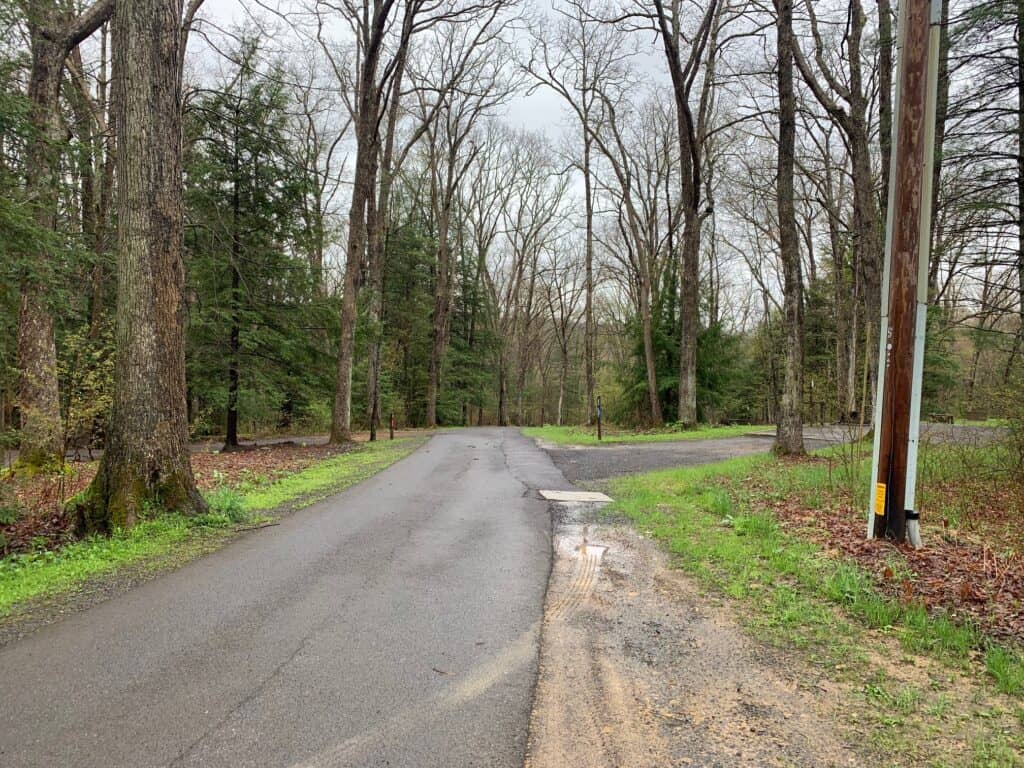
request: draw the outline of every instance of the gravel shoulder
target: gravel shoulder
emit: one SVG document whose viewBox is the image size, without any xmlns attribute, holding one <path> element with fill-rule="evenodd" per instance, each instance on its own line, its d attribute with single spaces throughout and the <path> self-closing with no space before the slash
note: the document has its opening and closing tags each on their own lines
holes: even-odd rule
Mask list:
<svg viewBox="0 0 1024 768">
<path fill-rule="evenodd" d="M 694 580 L 675 568 L 664 550 L 629 524 L 602 514 L 596 504 L 553 503 L 553 561 L 541 632 L 540 668 L 529 735 L 526 768 L 559 768 L 570 764 L 594 768 L 661 768 L 678 766 L 824 768 L 878 764 L 884 757 L 868 723 L 881 716 L 867 700 L 862 680 L 812 662 L 799 651 L 770 646 L 752 636 L 741 608 L 700 588 Z M 604 488 L 609 477 L 710 462 L 771 450 L 770 434 L 725 439 L 585 448 L 541 444 L 569 480 L 582 488 Z M 959 686 L 957 675 L 935 663 L 918 657 L 908 663 L 894 640 L 878 636 L 871 643 L 887 649 L 870 660 L 900 690 L 925 690 L 940 685 L 939 703 L 958 713 L 991 710 L 976 684 Z M 1000 432 L 986 428 L 927 425 L 922 439 L 940 442 L 985 442 Z M 858 437 L 839 427 L 807 430 L 808 449 L 837 444 Z M 971 749 L 963 741 L 950 754 Z M 974 762 L 979 765 L 1017 765 L 1003 762 Z"/>
<path fill-rule="evenodd" d="M 601 520 L 590 505 L 556 504 L 555 559 L 547 596 L 542 634 L 540 671 L 528 744 L 527 768 L 560 768 L 569 764 L 596 768 L 664 768 L 668 766 L 844 766 L 864 764 L 837 725 L 837 694 L 827 683 L 807 677 L 806 670 L 749 639 L 731 613 L 699 592 L 686 577 L 670 568 L 665 554 L 627 525 Z"/>
</svg>

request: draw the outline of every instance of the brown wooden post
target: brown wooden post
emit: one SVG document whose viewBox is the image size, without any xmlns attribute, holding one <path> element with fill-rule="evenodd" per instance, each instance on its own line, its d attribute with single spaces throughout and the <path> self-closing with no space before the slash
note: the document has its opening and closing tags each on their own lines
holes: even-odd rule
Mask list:
<svg viewBox="0 0 1024 768">
<path fill-rule="evenodd" d="M 930 224 L 923 217 L 930 214 L 926 201 L 931 132 L 929 108 L 935 101 L 928 96 L 934 85 L 929 83 L 929 44 L 931 37 L 932 3 L 919 0 L 906 4 L 899 65 L 898 114 L 894 161 L 894 199 L 890 206 L 888 321 L 882 360 L 884 371 L 880 401 L 881 409 L 876 419 L 878 458 L 872 502 L 874 515 L 873 534 L 900 541 L 906 538 L 906 497 L 914 376 L 915 333 L 922 234 Z"/>
</svg>

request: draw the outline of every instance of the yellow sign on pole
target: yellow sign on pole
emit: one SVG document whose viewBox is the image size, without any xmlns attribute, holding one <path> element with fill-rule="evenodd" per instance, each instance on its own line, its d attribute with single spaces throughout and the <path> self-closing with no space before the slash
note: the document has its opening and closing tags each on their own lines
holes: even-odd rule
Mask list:
<svg viewBox="0 0 1024 768">
<path fill-rule="evenodd" d="M 875 497 L 875 512 L 876 516 L 885 516 L 885 510 L 887 487 L 885 483 L 877 483 Z"/>
</svg>

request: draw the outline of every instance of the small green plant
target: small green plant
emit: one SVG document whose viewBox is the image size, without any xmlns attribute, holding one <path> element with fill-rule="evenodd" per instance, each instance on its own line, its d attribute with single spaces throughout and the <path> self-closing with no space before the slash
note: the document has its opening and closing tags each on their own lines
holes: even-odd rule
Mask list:
<svg viewBox="0 0 1024 768">
<path fill-rule="evenodd" d="M 8 525 L 17 521 L 20 516 L 21 511 L 13 497 L 13 494 L 6 493 L 4 486 L 0 483 L 0 525 Z"/>
<path fill-rule="evenodd" d="M 219 486 L 206 496 L 211 514 L 222 516 L 232 523 L 239 523 L 245 521 L 248 515 L 244 507 L 244 498 L 238 491 L 225 486 Z"/>
<path fill-rule="evenodd" d="M 1020 653 L 1000 646 L 992 645 L 985 652 L 985 662 L 988 672 L 995 680 L 1000 691 L 1011 695 L 1024 695 L 1024 660 Z"/>
</svg>

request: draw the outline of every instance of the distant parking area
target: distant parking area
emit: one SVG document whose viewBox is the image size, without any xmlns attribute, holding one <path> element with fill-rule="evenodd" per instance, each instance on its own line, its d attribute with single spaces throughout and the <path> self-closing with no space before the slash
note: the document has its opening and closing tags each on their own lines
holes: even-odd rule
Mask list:
<svg viewBox="0 0 1024 768">
<path fill-rule="evenodd" d="M 584 483 L 618 476 L 683 466 L 713 463 L 740 456 L 766 452 L 772 449 L 774 435 L 770 427 L 752 427 L 750 433 L 739 437 L 671 442 L 624 444 L 594 447 L 542 445 L 568 480 L 574 483 Z M 944 441 L 959 440 L 971 442 L 990 440 L 1002 430 L 984 427 L 925 424 L 922 430 L 922 440 Z M 849 441 L 857 436 L 856 428 L 838 426 L 806 427 L 805 434 L 806 447 L 811 450 Z"/>
</svg>

